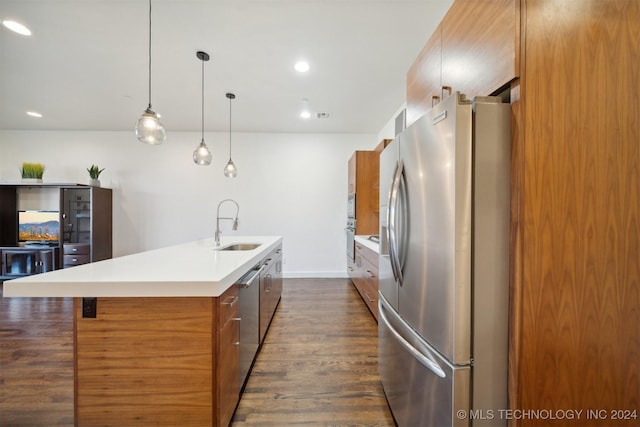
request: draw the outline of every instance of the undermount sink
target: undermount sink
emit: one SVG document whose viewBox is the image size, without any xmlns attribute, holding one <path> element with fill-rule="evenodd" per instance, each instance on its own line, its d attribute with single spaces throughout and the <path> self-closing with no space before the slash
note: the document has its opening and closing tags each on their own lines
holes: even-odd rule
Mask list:
<svg viewBox="0 0 640 427">
<path fill-rule="evenodd" d="M 261 244 L 253 243 L 239 243 L 235 244 L 231 244 L 231 245 L 220 248 L 217 250 L 224 251 L 243 251 L 256 249 L 257 247 L 261 246 Z"/>
</svg>

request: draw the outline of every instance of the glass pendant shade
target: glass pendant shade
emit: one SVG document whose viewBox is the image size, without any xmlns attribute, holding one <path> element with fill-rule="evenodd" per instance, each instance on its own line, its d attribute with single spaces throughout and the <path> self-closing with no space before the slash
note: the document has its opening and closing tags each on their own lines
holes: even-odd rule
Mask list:
<svg viewBox="0 0 640 427">
<path fill-rule="evenodd" d="M 193 154 L 193 159 L 196 164 L 201 165 L 207 165 L 211 164 L 212 158 L 212 154 L 211 152 L 205 143 L 203 139 L 199 145 L 195 150 Z"/>
<path fill-rule="evenodd" d="M 224 174 L 226 177 L 233 178 L 237 176 L 237 169 L 234 163 L 230 158 L 224 169 Z"/>
<path fill-rule="evenodd" d="M 201 110 L 202 114 L 201 121 L 201 143 L 198 145 L 193 153 L 193 161 L 198 165 L 210 165 L 212 160 L 212 154 L 211 152 L 205 143 L 204 138 L 204 63 L 210 59 L 210 57 L 205 51 L 198 51 L 196 54 L 197 58 L 201 60 L 202 66 L 202 80 L 201 103 L 202 101 Z"/>
<path fill-rule="evenodd" d="M 138 140 L 144 143 L 152 145 L 159 145 L 165 140 L 165 130 L 159 119 L 158 115 L 148 107 L 136 123 L 135 129 L 135 133 Z"/>
<path fill-rule="evenodd" d="M 232 160 L 231 155 L 231 101 L 235 98 L 235 94 L 231 93 L 226 93 L 226 96 L 229 100 L 229 156 L 230 154 L 229 160 L 225 166 L 224 171 L 224 176 L 228 178 L 235 178 L 237 175 L 237 168 Z"/>
<path fill-rule="evenodd" d="M 151 22 L 151 0 L 149 0 L 149 34 L 148 57 L 149 61 L 148 66 L 148 72 L 149 76 L 148 89 L 149 100 L 148 107 L 136 123 L 135 128 L 135 133 L 138 140 L 144 143 L 152 145 L 160 145 L 166 138 L 165 130 L 159 119 L 159 115 L 152 110 L 151 101 Z"/>
</svg>

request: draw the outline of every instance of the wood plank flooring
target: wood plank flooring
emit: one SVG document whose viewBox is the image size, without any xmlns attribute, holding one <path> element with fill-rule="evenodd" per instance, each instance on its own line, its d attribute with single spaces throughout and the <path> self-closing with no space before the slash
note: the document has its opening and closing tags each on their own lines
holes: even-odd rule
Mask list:
<svg viewBox="0 0 640 427">
<path fill-rule="evenodd" d="M 377 372 L 377 325 L 348 279 L 284 279 L 283 296 L 232 422 L 232 426 L 276 426 L 293 425 L 318 426 L 395 426 L 387 406 Z M 61 298 L 0 298 L 0 427 L 73 426 L 73 383 L 72 300 Z"/>
</svg>

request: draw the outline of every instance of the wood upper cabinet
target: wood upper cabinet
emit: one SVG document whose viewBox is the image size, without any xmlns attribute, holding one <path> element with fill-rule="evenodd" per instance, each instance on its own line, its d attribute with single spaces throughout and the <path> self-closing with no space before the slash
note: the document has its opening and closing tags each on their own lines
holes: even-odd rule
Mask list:
<svg viewBox="0 0 640 427">
<path fill-rule="evenodd" d="M 454 91 L 464 93 L 469 98 L 489 95 L 502 88 L 519 75 L 520 0 L 456 0 L 428 41 L 407 73 L 407 126 L 414 122 L 436 103 L 440 101 Z"/>
<path fill-rule="evenodd" d="M 406 125 L 408 126 L 426 113 L 427 110 L 431 108 L 432 104 L 440 100 L 442 71 L 442 44 L 441 35 L 442 25 L 439 25 L 432 35 L 407 73 L 407 98 Z"/>
<path fill-rule="evenodd" d="M 349 195 L 355 194 L 355 201 L 356 235 L 374 234 L 378 234 L 379 220 L 379 151 L 371 150 L 373 151 L 355 151 L 349 161 L 348 165 L 349 187 Z"/>
<path fill-rule="evenodd" d="M 519 0 L 456 0 L 443 19 L 441 32 L 442 48 L 442 86 L 463 93 L 468 97 L 489 95 L 508 84 L 519 75 L 519 43 L 520 13 Z"/>
</svg>

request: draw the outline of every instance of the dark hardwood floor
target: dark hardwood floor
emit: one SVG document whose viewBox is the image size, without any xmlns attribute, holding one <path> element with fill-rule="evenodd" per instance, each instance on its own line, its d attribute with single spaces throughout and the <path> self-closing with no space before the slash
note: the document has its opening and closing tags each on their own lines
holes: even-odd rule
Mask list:
<svg viewBox="0 0 640 427">
<path fill-rule="evenodd" d="M 377 372 L 377 325 L 348 279 L 284 279 L 283 296 L 232 422 L 232 426 L 281 426 L 285 425 L 326 426 L 393 426 L 394 422 L 387 406 Z M 73 426 L 73 358 L 72 299 L 56 298 L 0 298 L 0 426 Z"/>
</svg>

